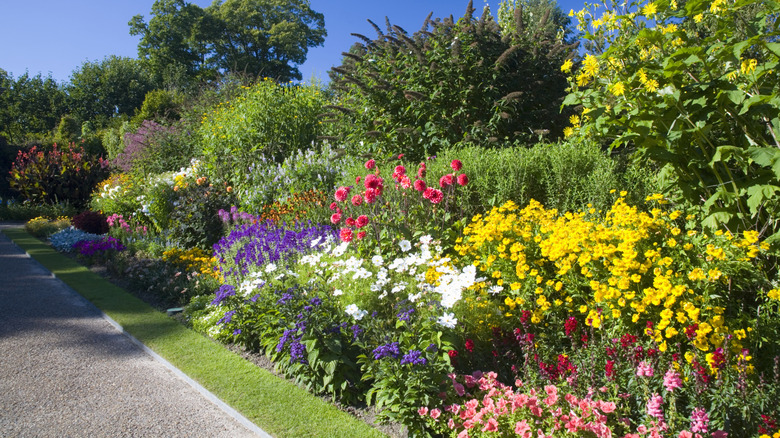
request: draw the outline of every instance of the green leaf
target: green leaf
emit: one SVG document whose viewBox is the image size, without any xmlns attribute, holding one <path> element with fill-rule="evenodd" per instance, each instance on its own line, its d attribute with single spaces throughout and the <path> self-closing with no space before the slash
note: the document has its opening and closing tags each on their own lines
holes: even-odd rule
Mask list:
<svg viewBox="0 0 780 438">
<path fill-rule="evenodd" d="M 751 214 L 755 214 L 762 205 L 767 200 L 773 199 L 773 195 L 780 189 L 780 187 L 772 185 L 753 185 L 747 189 L 748 199 L 747 204 L 750 209 Z"/>
</svg>

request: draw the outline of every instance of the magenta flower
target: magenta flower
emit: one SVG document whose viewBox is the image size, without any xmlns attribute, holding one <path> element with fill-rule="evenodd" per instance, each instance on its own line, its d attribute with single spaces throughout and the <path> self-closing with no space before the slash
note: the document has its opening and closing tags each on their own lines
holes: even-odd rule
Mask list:
<svg viewBox="0 0 780 438">
<path fill-rule="evenodd" d="M 365 215 L 359 215 L 356 221 L 357 228 L 361 228 L 367 225 L 369 221 L 368 217 Z"/>
<path fill-rule="evenodd" d="M 376 167 L 375 160 L 373 159 L 369 159 L 365 164 L 365 168 L 370 170 L 375 168 Z"/>
<path fill-rule="evenodd" d="M 651 364 L 645 361 L 641 361 L 638 366 L 636 375 L 642 377 L 653 377 L 654 373 L 654 372 L 653 368 Z"/>
<path fill-rule="evenodd" d="M 414 189 L 420 192 L 423 192 L 427 189 L 425 181 L 419 179 L 414 182 Z"/>
<path fill-rule="evenodd" d="M 340 213 L 335 213 L 333 214 L 332 214 L 330 219 L 333 224 L 337 224 L 341 221 L 341 217 L 342 217 Z"/>
<path fill-rule="evenodd" d="M 335 193 L 335 199 L 340 202 L 342 202 L 346 200 L 348 196 L 350 189 L 351 188 L 347 187 L 341 186 L 343 187 L 339 187 Z"/>
<path fill-rule="evenodd" d="M 451 168 L 456 172 L 462 169 L 462 163 L 460 160 L 454 159 L 451 163 Z"/>
<path fill-rule="evenodd" d="M 344 228 L 340 230 L 340 239 L 344 242 L 350 242 L 353 238 L 353 231 L 348 228 Z"/>
<path fill-rule="evenodd" d="M 360 206 L 362 204 L 363 200 L 362 196 L 358 194 L 356 194 L 352 197 L 351 201 L 352 205 L 356 206 Z"/>
<path fill-rule="evenodd" d="M 452 174 L 446 174 L 441 177 L 439 182 L 440 186 L 440 187 L 445 188 L 453 184 L 453 178 Z"/>
<path fill-rule="evenodd" d="M 466 174 L 461 174 L 457 176 L 457 183 L 461 186 L 466 186 L 468 183 L 468 178 Z"/>
<path fill-rule="evenodd" d="M 672 367 L 665 373 L 664 380 L 663 384 L 667 391 L 671 392 L 675 389 L 682 387 L 682 381 L 679 374 Z"/>
<path fill-rule="evenodd" d="M 691 415 L 691 432 L 708 433 L 709 417 L 705 409 L 699 407 L 694 409 Z"/>
<path fill-rule="evenodd" d="M 647 408 L 647 414 L 659 420 L 663 420 L 664 415 L 663 412 L 663 397 L 657 394 L 653 394 L 648 401 Z"/>
<path fill-rule="evenodd" d="M 439 204 L 443 199 L 443 192 L 439 190 L 433 189 L 430 195 L 429 199 L 431 203 L 435 204 Z"/>
</svg>

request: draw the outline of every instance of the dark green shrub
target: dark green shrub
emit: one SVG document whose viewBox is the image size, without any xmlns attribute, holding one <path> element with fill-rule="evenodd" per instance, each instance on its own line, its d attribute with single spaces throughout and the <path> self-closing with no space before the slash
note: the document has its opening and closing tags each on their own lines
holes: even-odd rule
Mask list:
<svg viewBox="0 0 780 438">
<path fill-rule="evenodd" d="M 110 230 L 105 215 L 101 213 L 87 210 L 73 217 L 70 223 L 77 229 L 93 234 L 105 234 Z"/>
<path fill-rule="evenodd" d="M 83 147 L 77 147 L 73 144 L 61 149 L 56 144 L 47 153 L 35 146 L 28 151 L 19 151 L 10 173 L 10 188 L 18 192 L 22 199 L 34 203 L 45 203 L 68 202 L 78 206 L 83 206 L 88 200 L 96 184 L 106 178 L 109 174 L 108 163 L 101 158 L 94 157 L 85 153 Z"/>
<path fill-rule="evenodd" d="M 569 19 L 562 14 L 554 14 L 563 30 L 560 36 L 555 32 L 545 31 L 552 9 L 544 16 L 527 22 L 518 14 L 518 24 L 501 29 L 487 9 L 479 19 L 474 18 L 471 1 L 464 17 L 456 21 L 426 19 L 421 30 L 411 35 L 402 28 L 388 24 L 385 33 L 376 24 L 377 37 L 373 40 L 355 33 L 363 42 L 354 45 L 349 53 L 344 53 L 343 65 L 331 71 L 331 84 L 338 101 L 325 116 L 340 123 L 333 128 L 333 134 L 353 145 L 361 142 L 373 152 L 404 153 L 414 160 L 436 153 L 442 147 L 473 139 L 497 141 L 535 139 L 544 134 L 554 138 L 561 134 L 568 116 L 559 112 L 567 84 L 559 66 L 569 57 L 574 56 L 573 45 L 567 43 Z"/>
<path fill-rule="evenodd" d="M 177 199 L 174 203 L 175 207 L 171 212 L 168 228 L 170 242 L 174 245 L 185 248 L 197 247 L 208 251 L 221 238 L 223 231 L 223 224 L 218 214 L 219 210 L 229 210 L 237 201 L 231 190 L 224 186 L 213 186 L 204 182 L 193 184 L 189 184 L 177 190 Z"/>
<path fill-rule="evenodd" d="M 140 109 L 133 118 L 133 124 L 140 124 L 146 120 L 153 120 L 158 122 L 169 121 L 174 121 L 180 119 L 180 109 L 183 98 L 182 94 L 176 91 L 158 89 L 148 92 Z"/>
</svg>

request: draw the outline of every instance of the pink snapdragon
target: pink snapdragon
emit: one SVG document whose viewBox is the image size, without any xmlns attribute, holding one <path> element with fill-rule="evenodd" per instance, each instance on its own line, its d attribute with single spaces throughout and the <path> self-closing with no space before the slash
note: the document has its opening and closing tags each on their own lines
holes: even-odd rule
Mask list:
<svg viewBox="0 0 780 438">
<path fill-rule="evenodd" d="M 682 388 L 682 381 L 680 376 L 678 372 L 671 367 L 665 374 L 663 384 L 667 391 L 671 392 L 675 389 Z"/>
</svg>

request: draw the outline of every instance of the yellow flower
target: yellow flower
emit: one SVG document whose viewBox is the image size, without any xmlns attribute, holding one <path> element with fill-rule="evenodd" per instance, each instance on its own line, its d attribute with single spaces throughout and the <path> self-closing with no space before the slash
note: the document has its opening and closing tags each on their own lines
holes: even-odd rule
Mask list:
<svg viewBox="0 0 780 438">
<path fill-rule="evenodd" d="M 597 58 L 590 54 L 586 54 L 586 56 L 583 62 L 583 66 L 582 68 L 584 73 L 589 77 L 594 77 L 598 74 L 599 70 L 599 64 Z"/>
<path fill-rule="evenodd" d="M 651 17 L 649 16 L 654 16 L 657 12 L 657 6 L 652 2 L 644 6 L 643 10 L 642 8 L 642 13 L 646 16 Z"/>
<path fill-rule="evenodd" d="M 569 73 L 570 72 L 573 65 L 572 61 L 568 59 L 561 65 L 560 70 L 565 73 Z"/>
<path fill-rule="evenodd" d="M 610 91 L 613 95 L 618 96 L 623 95 L 625 91 L 625 87 L 622 82 L 618 82 L 616 83 L 611 85 L 610 87 Z"/>
<path fill-rule="evenodd" d="M 755 59 L 747 59 L 742 61 L 740 70 L 742 74 L 749 74 L 755 71 L 757 64 L 757 60 Z"/>
</svg>

